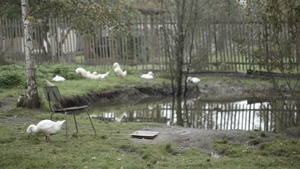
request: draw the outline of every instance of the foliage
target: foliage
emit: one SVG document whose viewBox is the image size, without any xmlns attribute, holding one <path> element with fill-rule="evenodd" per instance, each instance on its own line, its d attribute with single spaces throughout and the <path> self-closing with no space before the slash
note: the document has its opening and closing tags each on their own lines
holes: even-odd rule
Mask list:
<svg viewBox="0 0 300 169">
<path fill-rule="evenodd" d="M 123 29 L 124 24 L 121 20 L 125 18 L 130 16 L 131 10 L 127 4 L 122 1 L 84 0 L 85 1 L 79 0 L 65 1 L 55 0 L 51 1 L 43 0 L 31 0 L 29 5 L 30 7 L 30 11 L 28 19 L 41 23 L 45 22 L 50 18 L 66 18 L 73 23 L 73 28 L 83 33 L 90 33 L 94 31 L 95 26 L 109 27 L 115 29 Z M 1 5 L 0 9 L 0 18 L 19 19 L 21 18 L 21 5 L 20 0 L 12 0 L 10 1 L 6 1 Z"/>
<path fill-rule="evenodd" d="M 245 22 L 248 23 L 248 32 L 253 35 L 256 42 L 254 51 L 248 50 L 250 47 L 246 45 L 253 42 L 247 42 L 242 39 L 242 51 L 255 57 L 251 62 L 259 66 L 253 71 L 264 69 L 269 73 L 278 72 L 284 75 L 293 74 L 298 68 L 297 64 L 298 64 L 300 55 L 299 51 L 293 52 L 300 46 L 299 39 L 299 25 L 300 3 L 296 0 L 268 0 L 264 1 L 252 1 L 247 7 L 245 16 L 246 16 Z M 295 101 L 297 108 L 300 107 L 299 93 L 295 92 L 298 87 L 299 89 L 299 78 L 294 84 L 291 79 L 285 78 L 284 83 L 272 76 L 269 81 L 273 86 L 274 89 L 272 93 L 262 93 L 267 96 L 274 105 L 283 106 L 277 104 L 279 100 L 284 103 L 288 97 L 292 98 Z"/>
<path fill-rule="evenodd" d="M 247 10 L 246 16 L 247 16 L 246 21 L 249 25 L 248 29 L 254 36 L 256 41 L 258 42 L 256 51 L 252 54 L 257 58 L 252 62 L 258 63 L 260 67 L 266 67 L 269 72 L 279 71 L 282 73 L 289 73 L 293 71 L 296 67 L 292 64 L 286 65 L 285 62 L 292 63 L 296 63 L 295 55 L 292 51 L 297 45 L 298 22 L 298 18 L 300 10 L 300 2 L 293 0 L 289 1 L 283 0 L 268 0 L 264 1 L 254 1 L 249 4 Z"/>
<path fill-rule="evenodd" d="M 8 74 L 4 75 L 0 75 L 0 87 L 3 88 L 12 88 L 14 86 L 20 85 L 22 81 L 20 76 L 15 74 Z"/>
<path fill-rule="evenodd" d="M 1 66 L 0 70 L 0 88 L 7 88 L 7 89 L 15 87 L 19 87 L 24 88 L 25 85 L 26 87 L 26 78 L 24 77 L 24 73 L 21 72 L 24 71 L 23 67 L 18 65 L 7 65 L 5 66 Z"/>
</svg>

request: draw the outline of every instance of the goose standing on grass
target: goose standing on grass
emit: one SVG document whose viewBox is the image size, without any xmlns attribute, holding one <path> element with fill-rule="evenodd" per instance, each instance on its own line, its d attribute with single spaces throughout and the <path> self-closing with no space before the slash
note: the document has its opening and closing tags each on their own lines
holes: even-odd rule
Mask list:
<svg viewBox="0 0 300 169">
<path fill-rule="evenodd" d="M 119 64 L 116 62 L 113 64 L 114 72 L 115 72 L 117 76 L 122 78 L 126 76 L 127 75 L 127 71 L 122 71 L 122 69 L 121 69 Z"/>
<path fill-rule="evenodd" d="M 142 73 L 141 78 L 149 79 L 153 79 L 154 74 L 150 71 L 149 70 L 148 74 L 143 74 Z"/>
<path fill-rule="evenodd" d="M 198 83 L 202 80 L 196 77 L 188 77 L 187 80 L 188 83 L 189 81 L 193 83 Z"/>
<path fill-rule="evenodd" d="M 29 139 L 32 133 L 37 134 L 43 133 L 46 137 L 46 142 L 50 142 L 50 140 L 49 136 L 52 135 L 56 134 L 61 130 L 63 123 L 64 125 L 65 120 L 61 121 L 53 122 L 55 121 L 47 120 L 42 120 L 36 125 L 32 124 L 28 127 L 26 132 L 28 136 Z"/>
<path fill-rule="evenodd" d="M 56 82 L 65 81 L 65 78 L 61 76 L 57 75 L 52 79 L 52 80 Z"/>
</svg>

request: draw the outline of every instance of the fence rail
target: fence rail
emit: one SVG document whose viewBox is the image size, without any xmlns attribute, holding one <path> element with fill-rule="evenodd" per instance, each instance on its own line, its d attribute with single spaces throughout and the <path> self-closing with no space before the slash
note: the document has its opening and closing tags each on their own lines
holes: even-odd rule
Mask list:
<svg viewBox="0 0 300 169">
<path fill-rule="evenodd" d="M 167 60 L 165 56 L 166 49 L 165 44 L 165 38 L 162 31 L 163 24 L 170 25 L 171 23 L 166 24 L 161 22 L 159 17 L 151 16 L 143 16 L 127 22 L 128 33 L 113 32 L 108 30 L 103 30 L 99 28 L 94 36 L 83 35 L 72 29 L 71 24 L 65 19 L 49 19 L 49 22 L 37 24 L 33 25 L 34 32 L 33 36 L 34 54 L 37 63 L 50 62 L 66 62 L 90 65 L 110 66 L 115 62 L 119 62 L 125 66 L 135 69 L 139 68 L 146 69 L 158 69 L 162 70 L 166 68 L 165 64 Z M 259 43 L 254 34 L 253 31 L 262 32 L 265 27 L 261 24 L 255 24 L 251 25 L 252 31 L 249 31 L 249 25 L 239 22 L 224 21 L 220 22 L 199 22 L 197 26 L 197 30 L 195 38 L 195 46 L 193 52 L 193 56 L 197 60 L 192 65 L 193 71 L 197 72 L 204 71 L 232 71 L 245 72 L 250 69 L 262 70 L 266 69 L 253 61 L 258 49 L 257 44 Z M 0 60 L 4 58 L 13 62 L 25 60 L 24 53 L 24 41 L 21 20 L 2 20 L 0 23 Z M 292 44 L 292 51 L 285 51 L 286 53 L 291 52 L 294 58 L 289 60 L 285 57 L 284 62 L 285 66 L 293 65 L 297 67 L 297 72 L 299 74 L 297 54 L 297 44 Z M 289 39 L 289 30 L 285 29 L 281 36 L 283 42 Z M 244 42 L 247 48 L 240 47 Z M 245 51 L 241 52 L 242 48 Z M 266 54 L 266 51 L 261 52 Z M 283 48 L 287 47 L 283 45 Z"/>
</svg>

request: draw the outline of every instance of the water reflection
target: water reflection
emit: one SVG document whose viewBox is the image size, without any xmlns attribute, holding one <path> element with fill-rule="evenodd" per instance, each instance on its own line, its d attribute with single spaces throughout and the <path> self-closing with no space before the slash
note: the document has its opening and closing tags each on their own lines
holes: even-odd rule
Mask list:
<svg viewBox="0 0 300 169">
<path fill-rule="evenodd" d="M 93 109 L 95 110 L 104 112 L 93 116 L 99 119 L 105 121 L 134 122 L 153 122 L 164 123 L 168 125 L 177 125 L 187 127 L 204 129 L 227 130 L 256 130 L 254 129 L 265 131 L 280 131 L 290 127 L 298 126 L 300 113 L 297 114 L 296 107 L 292 102 L 288 104 L 276 104 L 272 105 L 266 102 L 262 103 L 248 103 L 247 100 L 227 102 L 215 102 L 198 99 L 173 98 L 148 98 L 139 100 L 135 99 L 126 101 L 116 101 L 103 104 L 96 104 Z M 114 108 L 113 112 L 108 110 Z M 117 112 L 116 109 L 120 109 Z"/>
</svg>

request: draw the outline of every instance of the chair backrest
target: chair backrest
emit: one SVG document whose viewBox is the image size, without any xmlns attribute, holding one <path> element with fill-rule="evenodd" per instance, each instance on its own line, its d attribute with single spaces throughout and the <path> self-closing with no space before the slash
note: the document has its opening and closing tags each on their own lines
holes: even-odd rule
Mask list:
<svg viewBox="0 0 300 169">
<path fill-rule="evenodd" d="M 58 86 L 46 86 L 43 88 L 46 99 L 46 100 L 50 102 L 51 101 L 57 101 L 57 102 L 61 101 L 62 97 L 61 99 L 61 95 L 58 88 L 56 87 Z"/>
</svg>

